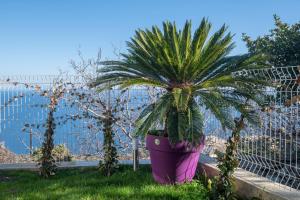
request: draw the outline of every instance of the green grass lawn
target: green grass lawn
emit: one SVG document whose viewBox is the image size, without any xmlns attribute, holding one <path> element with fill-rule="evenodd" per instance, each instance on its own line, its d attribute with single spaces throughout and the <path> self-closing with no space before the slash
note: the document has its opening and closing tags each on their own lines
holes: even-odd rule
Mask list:
<svg viewBox="0 0 300 200">
<path fill-rule="evenodd" d="M 186 200 L 195 199 L 199 200 L 204 199 L 208 199 L 207 191 L 201 183 L 196 181 L 182 185 L 171 185 L 165 186 L 155 183 L 152 178 L 150 166 L 146 165 L 140 168 L 138 172 L 133 172 L 130 166 L 121 166 L 118 172 L 110 177 L 105 177 L 99 174 L 96 168 L 66 169 L 58 171 L 57 175 L 46 180 L 39 177 L 36 172 L 22 171 L 0 171 L 0 200 L 11 199 L 29 199 L 31 200 L 40 199 L 111 199 L 115 200 L 120 199 L 136 199 L 140 200 L 151 199 L 188 199 Z"/>
</svg>

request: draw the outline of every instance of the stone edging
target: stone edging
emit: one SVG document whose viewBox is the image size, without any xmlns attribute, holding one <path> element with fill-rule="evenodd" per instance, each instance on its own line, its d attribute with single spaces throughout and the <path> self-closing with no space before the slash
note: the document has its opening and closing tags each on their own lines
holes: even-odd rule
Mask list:
<svg viewBox="0 0 300 200">
<path fill-rule="evenodd" d="M 253 197 L 257 197 L 263 200 L 300 200 L 300 192 L 283 185 L 278 184 L 273 182 L 266 178 L 259 176 L 255 174 L 239 168 L 234 174 L 236 190 L 237 194 L 242 197 L 251 199 Z M 216 176 L 219 171 L 216 162 L 213 160 L 204 156 L 200 160 L 201 165 L 200 169 L 209 177 Z"/>
</svg>

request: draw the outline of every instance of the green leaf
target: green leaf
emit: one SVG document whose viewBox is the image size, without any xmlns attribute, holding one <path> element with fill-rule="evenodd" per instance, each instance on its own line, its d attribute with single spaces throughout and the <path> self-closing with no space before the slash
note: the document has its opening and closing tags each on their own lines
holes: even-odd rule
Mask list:
<svg viewBox="0 0 300 200">
<path fill-rule="evenodd" d="M 140 119 L 136 121 L 136 129 L 134 133 L 134 135 L 145 135 L 151 128 L 154 125 L 158 123 L 162 123 L 163 120 L 167 114 L 171 106 L 172 100 L 172 96 L 169 94 L 164 94 L 157 103 L 155 103 L 153 109 L 149 106 L 140 114 L 143 115 L 138 118 Z"/>
<path fill-rule="evenodd" d="M 186 111 L 191 97 L 191 88 L 174 88 L 172 92 L 173 93 L 174 101 L 176 107 L 178 111 Z"/>
</svg>

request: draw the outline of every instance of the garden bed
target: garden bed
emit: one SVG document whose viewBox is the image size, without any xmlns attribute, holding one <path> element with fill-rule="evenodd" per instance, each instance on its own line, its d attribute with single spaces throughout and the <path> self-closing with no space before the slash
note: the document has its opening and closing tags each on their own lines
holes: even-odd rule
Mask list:
<svg viewBox="0 0 300 200">
<path fill-rule="evenodd" d="M 39 177 L 36 172 L 24 171 L 0 171 L 0 199 L 86 199 L 137 199 L 141 200 L 146 199 L 195 199 L 199 200 L 204 199 L 208 199 L 208 193 L 203 184 L 197 181 L 188 184 L 163 186 L 154 182 L 151 173 L 150 165 L 143 165 L 137 172 L 133 172 L 130 166 L 122 165 L 117 173 L 110 177 L 105 177 L 99 174 L 96 168 L 93 167 L 87 168 L 67 169 L 59 170 L 56 176 L 54 176 L 47 180 Z"/>
</svg>

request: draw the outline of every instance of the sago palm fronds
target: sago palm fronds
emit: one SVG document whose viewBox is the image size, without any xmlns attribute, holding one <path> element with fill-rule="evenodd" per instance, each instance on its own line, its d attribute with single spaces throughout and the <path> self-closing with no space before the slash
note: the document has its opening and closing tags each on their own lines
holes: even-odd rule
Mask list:
<svg viewBox="0 0 300 200">
<path fill-rule="evenodd" d="M 127 44 L 128 48 L 126 54 L 122 54 L 122 61 L 108 61 L 101 63 L 105 65 L 99 70 L 101 74 L 93 84 L 103 90 L 109 81 L 110 87 L 119 86 L 123 88 L 147 85 L 162 88 L 166 91 L 157 102 L 146 107 L 137 120 L 137 133 L 144 134 L 159 123 L 163 123 L 171 142 L 186 141 L 197 144 L 203 133 L 203 121 L 205 117 L 199 108 L 199 103 L 211 111 L 220 122 L 224 128 L 234 128 L 234 120 L 229 109 L 235 109 L 240 112 L 250 121 L 254 120 L 252 113 L 248 112 L 245 102 L 255 102 L 260 105 L 263 103 L 263 95 L 258 89 L 265 86 L 265 81 L 252 77 L 235 77 L 230 74 L 238 70 L 266 67 L 265 60 L 262 55 L 250 55 L 228 56 L 234 45 L 232 41 L 233 35 L 227 32 L 227 27 L 224 25 L 209 37 L 211 26 L 207 19 L 203 19 L 193 35 L 191 29 L 191 22 L 187 21 L 182 30 L 177 30 L 175 23 L 164 22 L 162 30 L 154 25 L 151 30 L 137 30 L 135 34 Z"/>
</svg>

